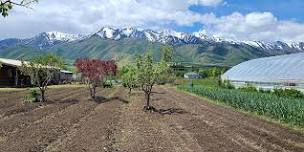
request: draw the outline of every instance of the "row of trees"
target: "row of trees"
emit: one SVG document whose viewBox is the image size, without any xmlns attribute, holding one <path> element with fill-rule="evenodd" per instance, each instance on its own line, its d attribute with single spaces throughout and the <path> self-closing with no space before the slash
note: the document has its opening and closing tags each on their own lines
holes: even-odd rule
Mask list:
<svg viewBox="0 0 304 152">
<path fill-rule="evenodd" d="M 172 62 L 173 58 L 173 48 L 166 46 L 162 48 L 162 59 L 158 62 L 154 62 L 153 55 L 151 51 L 149 51 L 145 54 L 136 58 L 136 63 L 127 65 L 123 67 L 121 71 L 122 75 L 121 76 L 123 83 L 123 85 L 129 89 L 130 95 L 133 88 L 141 88 L 145 95 L 146 103 L 144 107 L 147 110 L 154 110 L 150 103 L 151 99 L 151 95 L 153 87 L 157 84 L 162 84 L 174 81 L 175 77 L 173 71 L 168 64 L 168 62 Z M 52 55 L 47 55 L 35 58 L 30 62 L 22 61 L 22 66 L 20 69 L 23 75 L 27 75 L 31 77 L 31 80 L 34 85 L 39 88 L 40 92 L 40 97 L 39 101 L 43 102 L 46 101 L 45 93 L 54 75 L 59 72 L 64 66 L 64 60 L 58 56 Z M 96 87 L 103 85 L 106 80 L 110 77 L 116 76 L 118 68 L 114 60 L 105 61 L 96 59 L 77 59 L 74 64 L 77 70 L 81 75 L 90 92 L 90 96 L 94 99 L 96 98 Z"/>
<path fill-rule="evenodd" d="M 32 84 L 38 88 L 40 92 L 40 97 L 35 101 L 45 102 L 46 100 L 45 94 L 48 89 L 49 84 L 56 74 L 60 73 L 60 70 L 65 68 L 64 63 L 64 59 L 55 55 L 44 55 L 46 56 L 41 56 L 33 58 L 30 62 L 22 61 L 22 65 L 20 69 L 21 73 L 24 75 L 30 76 Z M 82 76 L 85 83 L 88 87 L 90 91 L 90 95 L 94 100 L 96 96 L 96 87 L 97 87 L 103 84 L 102 82 L 106 81 L 108 77 L 116 76 L 117 70 L 117 66 L 115 62 L 111 60 L 109 61 L 105 61 L 94 59 L 78 59 L 75 61 L 75 65 L 78 71 Z"/>
<path fill-rule="evenodd" d="M 204 78 L 210 77 L 211 78 L 216 78 L 220 76 L 225 73 L 228 69 L 229 68 L 223 67 L 212 67 L 214 68 L 210 68 L 204 69 L 199 71 L 199 74 Z"/>
</svg>

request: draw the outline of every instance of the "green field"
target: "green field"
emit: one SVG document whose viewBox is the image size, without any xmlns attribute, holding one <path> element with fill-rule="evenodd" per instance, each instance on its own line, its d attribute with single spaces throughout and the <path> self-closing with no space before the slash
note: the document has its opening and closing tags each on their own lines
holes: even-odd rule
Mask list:
<svg viewBox="0 0 304 152">
<path fill-rule="evenodd" d="M 249 112 L 275 120 L 290 125 L 290 126 L 304 128 L 304 99 L 302 98 L 280 97 L 272 93 L 251 92 L 237 89 L 226 89 L 217 87 L 217 81 L 213 79 L 202 79 L 200 80 L 194 80 L 194 87 L 190 88 L 185 79 L 182 86 L 181 84 L 178 88 L 181 90 L 189 92 L 196 94 L 200 96 L 206 97 L 212 100 L 232 107 L 238 109 Z"/>
</svg>

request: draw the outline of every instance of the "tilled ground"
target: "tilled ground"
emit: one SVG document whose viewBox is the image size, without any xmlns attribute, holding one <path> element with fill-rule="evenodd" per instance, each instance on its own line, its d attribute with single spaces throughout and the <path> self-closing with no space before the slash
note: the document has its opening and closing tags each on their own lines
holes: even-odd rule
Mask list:
<svg viewBox="0 0 304 152">
<path fill-rule="evenodd" d="M 144 98 L 142 92 L 135 91 L 129 100 L 123 88 L 103 89 L 98 90 L 99 101 L 92 101 L 87 98 L 88 92 L 85 88 L 69 88 L 53 89 L 48 92 L 49 102 L 42 104 L 23 104 L 22 101 L 25 91 L 5 93 L 0 92 L 0 152 L 8 152 L 47 151 L 64 152 L 69 151 L 73 152 L 84 151 L 96 152 L 97 151 L 121 151 L 138 152 L 149 151 L 153 152 L 158 151 L 168 152 L 201 151 L 212 151 L 216 152 L 229 151 L 233 152 L 238 151 L 295 151 L 304 152 L 304 135 L 300 133 L 266 121 L 235 111 L 232 109 L 216 105 L 202 101 L 202 99 L 164 87 L 156 87 L 152 96 L 153 104 L 160 112 L 149 113 L 142 111 Z"/>
</svg>

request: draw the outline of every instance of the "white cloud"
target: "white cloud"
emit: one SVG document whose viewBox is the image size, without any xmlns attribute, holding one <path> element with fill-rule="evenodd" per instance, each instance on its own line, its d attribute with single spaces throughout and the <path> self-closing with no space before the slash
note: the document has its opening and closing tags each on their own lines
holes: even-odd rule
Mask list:
<svg viewBox="0 0 304 152">
<path fill-rule="evenodd" d="M 194 4 L 206 6 L 216 6 L 222 3 L 224 1 L 222 0 L 190 0 L 190 2 L 192 2 Z"/>
<path fill-rule="evenodd" d="M 97 31 L 102 26 L 106 25 L 113 26 L 160 26 L 172 23 L 176 23 L 180 25 L 186 25 L 191 26 L 192 24 L 201 20 L 206 20 L 203 18 L 210 18 L 211 14 L 207 14 L 203 15 L 190 11 L 189 8 L 192 5 L 205 5 L 209 6 L 219 4 L 219 0 L 212 1 L 208 0 L 152 0 L 90 0 L 91 1 L 83 0 L 64 0 L 66 1 L 59 0 L 45 1 L 41 0 L 40 3 L 34 6 L 34 10 L 30 10 L 22 8 L 16 7 L 7 18 L 1 19 L 0 26 L 1 24 L 0 34 L 0 38 L 7 37 L 27 37 L 40 32 L 54 30 L 73 33 L 85 33 Z"/>
<path fill-rule="evenodd" d="M 137 26 L 147 28 L 156 28 L 167 27 L 172 23 L 182 26 L 191 26 L 195 23 L 200 23 L 204 24 L 206 33 L 232 39 L 251 40 L 267 40 L 304 41 L 304 24 L 291 21 L 283 21 L 276 18 L 272 13 L 266 12 L 254 12 L 247 14 L 242 14 L 237 12 L 226 16 L 217 17 L 212 13 L 202 14 L 194 12 L 188 9 L 191 5 L 214 6 L 226 3 L 222 0 L 132 0 L 66 0 L 52 0 L 50 1 L 42 0 L 32 10 L 16 7 L 7 18 L 1 18 L 0 23 L 0 38 L 15 37 L 30 37 L 40 32 L 49 31 L 58 31 L 70 33 L 80 33 L 85 34 L 95 32 L 103 26 L 115 26 L 119 27 L 126 26 Z"/>
<path fill-rule="evenodd" d="M 257 40 L 272 41 L 276 40 L 289 41 L 304 41 L 304 24 L 299 23 L 292 21 L 282 21 L 277 19 L 272 13 L 266 12 L 253 12 L 245 15 L 238 13 L 234 13 L 228 16 L 219 17 L 212 21 L 207 23 L 205 22 L 206 26 L 205 30 L 206 29 L 210 35 L 214 35 L 226 38 L 242 40 Z"/>
</svg>

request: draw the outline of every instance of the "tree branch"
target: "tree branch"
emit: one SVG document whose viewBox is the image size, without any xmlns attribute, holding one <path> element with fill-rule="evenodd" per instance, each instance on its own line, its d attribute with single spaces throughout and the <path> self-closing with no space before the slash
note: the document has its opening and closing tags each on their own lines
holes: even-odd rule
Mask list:
<svg viewBox="0 0 304 152">
<path fill-rule="evenodd" d="M 37 0 L 32 0 L 28 1 L 26 0 L 22 0 L 20 3 L 9 0 L 7 0 L 3 2 L 1 1 L 3 0 L 0 1 L 1 3 L 1 5 L 10 4 L 12 4 L 18 6 L 25 7 L 31 9 L 32 9 L 29 5 L 33 3 L 35 3 L 39 1 Z"/>
</svg>

